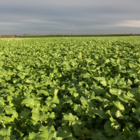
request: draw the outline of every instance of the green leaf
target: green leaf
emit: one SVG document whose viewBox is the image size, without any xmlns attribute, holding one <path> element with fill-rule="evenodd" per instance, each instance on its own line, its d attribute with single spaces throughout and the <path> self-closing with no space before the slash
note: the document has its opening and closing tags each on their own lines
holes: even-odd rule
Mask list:
<svg viewBox="0 0 140 140">
<path fill-rule="evenodd" d="M 29 138 L 27 139 L 31 140 L 35 139 L 35 138 L 38 134 L 34 132 L 29 132 Z M 38 140 L 39 140 L 39 139 L 38 138 Z"/>
<path fill-rule="evenodd" d="M 32 98 L 26 98 L 28 99 L 24 99 L 21 103 L 21 105 L 24 105 L 28 107 L 34 107 L 35 103 L 34 104 L 34 99 Z"/>
<path fill-rule="evenodd" d="M 130 122 L 127 122 L 126 125 L 128 128 L 132 130 L 134 127 L 134 123 Z"/>
<path fill-rule="evenodd" d="M 120 110 L 117 110 L 115 114 L 117 118 L 119 118 L 123 117 L 122 112 L 121 114 Z"/>
<path fill-rule="evenodd" d="M 94 98 L 93 96 L 91 100 L 94 99 L 100 102 L 103 102 L 103 98 L 100 96 L 95 96 Z"/>
<path fill-rule="evenodd" d="M 102 82 L 101 80 L 101 84 L 104 86 L 107 86 L 107 82 L 104 80 Z"/>
<path fill-rule="evenodd" d="M 4 107 L 2 106 L 0 106 L 0 114 L 4 111 Z"/>
<path fill-rule="evenodd" d="M 115 101 L 113 102 L 114 104 L 119 110 L 124 111 L 125 109 L 123 103 L 122 105 L 120 101 Z"/>
<path fill-rule="evenodd" d="M 81 129 L 80 125 L 79 125 L 76 123 L 72 125 L 73 130 L 75 135 L 81 137 L 82 133 L 82 129 Z"/>
<path fill-rule="evenodd" d="M 93 92 L 92 95 L 94 98 L 94 94 L 95 92 L 97 96 L 101 96 L 100 95 L 105 93 L 105 90 L 102 88 L 98 86 L 99 87 L 96 86 L 92 88 L 92 89 L 94 93 Z"/>
<path fill-rule="evenodd" d="M 37 136 L 43 137 L 47 140 L 53 140 L 53 138 L 56 138 L 56 134 L 54 126 L 49 127 L 47 126 L 43 127 L 45 126 L 41 126 L 40 131 L 42 132 Z"/>
<path fill-rule="evenodd" d="M 121 91 L 122 90 L 113 88 L 109 90 L 112 95 L 116 95 L 117 96 L 121 95 Z"/>
<path fill-rule="evenodd" d="M 122 101 L 127 103 L 131 103 L 129 102 L 132 101 L 136 103 L 136 100 L 133 98 L 131 97 L 134 95 L 128 92 L 127 95 L 124 93 L 123 93 L 119 96 L 117 97 Z"/>
<path fill-rule="evenodd" d="M 10 127 L 8 128 L 4 128 L 0 129 L 0 135 L 3 136 L 10 136 L 11 132 L 11 128 Z"/>
<path fill-rule="evenodd" d="M 33 111 L 32 115 L 32 119 L 36 121 L 37 123 L 40 119 L 41 121 L 41 117 L 39 113 L 34 113 Z"/>
<path fill-rule="evenodd" d="M 22 118 L 26 119 L 29 115 L 31 112 L 29 109 L 25 108 L 24 108 L 23 112 L 22 110 L 20 114 L 21 118 Z"/>
<path fill-rule="evenodd" d="M 124 129 L 123 128 L 123 133 L 127 139 L 128 138 L 130 138 L 128 137 L 132 134 L 131 133 L 128 127 L 126 125 Z"/>
<path fill-rule="evenodd" d="M 56 104 L 52 104 L 51 103 L 50 108 L 56 108 L 57 107 Z"/>
<path fill-rule="evenodd" d="M 58 132 L 58 137 L 66 138 L 69 137 L 71 138 L 72 137 L 72 133 L 70 127 L 68 126 L 61 126 L 63 127 L 59 127 Z"/>
<path fill-rule="evenodd" d="M 59 90 L 57 89 L 54 90 L 54 95 L 57 95 Z"/>
<path fill-rule="evenodd" d="M 127 83 L 129 86 L 133 84 L 131 80 L 129 79 L 128 79 Z"/>
<path fill-rule="evenodd" d="M 49 114 L 49 118 L 54 119 L 55 118 L 55 114 L 56 113 L 52 112 Z"/>
<path fill-rule="evenodd" d="M 105 78 L 103 77 L 95 77 L 93 78 L 100 82 L 103 86 L 107 86 L 107 83 Z"/>
<path fill-rule="evenodd" d="M 114 130 L 120 130 L 121 126 L 113 117 L 110 117 L 111 125 L 112 128 L 114 128 Z"/>
<path fill-rule="evenodd" d="M 18 70 L 22 70 L 22 65 L 18 65 L 17 68 Z"/>
<path fill-rule="evenodd" d="M 43 94 L 47 96 L 49 95 L 48 91 L 44 90 L 38 90 L 38 94 Z"/>
<path fill-rule="evenodd" d="M 17 118 L 18 116 L 18 114 L 15 109 L 13 109 L 10 107 L 6 106 L 5 109 L 6 114 L 11 115 L 12 113 L 14 117 Z"/>
<path fill-rule="evenodd" d="M 32 119 L 36 121 L 36 122 L 41 121 L 42 121 L 42 119 L 49 117 L 47 116 L 49 115 L 41 112 L 36 111 L 38 112 L 32 111 Z"/>
<path fill-rule="evenodd" d="M 57 137 L 56 140 L 63 140 L 63 138 L 59 137 Z"/>
<path fill-rule="evenodd" d="M 4 97 L 0 97 L 0 106 L 4 106 L 5 102 L 3 98 Z"/>
<path fill-rule="evenodd" d="M 107 120 L 104 126 L 105 131 L 108 135 L 109 136 L 115 136 L 116 135 L 116 131 L 112 128 L 114 127 L 111 127 L 111 123 L 108 119 L 108 122 Z"/>
<path fill-rule="evenodd" d="M 22 73 L 19 73 L 18 76 L 22 79 L 26 78 L 24 77 L 26 76 Z"/>
<path fill-rule="evenodd" d="M 82 96 L 80 99 L 80 100 L 82 104 L 83 105 L 85 105 L 83 106 L 87 105 L 87 100 Z"/>
<path fill-rule="evenodd" d="M 97 132 L 92 135 L 92 140 L 108 140 L 101 132 Z"/>
<path fill-rule="evenodd" d="M 90 129 L 87 129 L 85 126 L 82 130 L 82 131 L 86 136 L 90 136 L 95 135 L 95 134 L 94 130 Z"/>
<path fill-rule="evenodd" d="M 7 75 L 6 71 L 0 70 L 0 77 L 6 77 Z"/>
<path fill-rule="evenodd" d="M 69 114 L 64 114 L 63 116 L 63 120 L 74 121 L 79 120 L 77 119 L 79 118 L 71 113 L 67 113 Z"/>
<path fill-rule="evenodd" d="M 134 64 L 136 63 L 129 63 L 130 68 L 133 68 L 138 67 Z"/>
<path fill-rule="evenodd" d="M 136 78 L 134 81 L 135 85 L 136 84 L 140 82 L 140 80 Z"/>
<path fill-rule="evenodd" d="M 59 99 L 56 93 L 58 92 L 55 92 L 55 93 L 52 100 L 51 99 L 51 103 L 59 104 Z"/>
<path fill-rule="evenodd" d="M 95 114 L 101 117 L 102 118 L 106 117 L 105 116 L 105 114 L 102 108 L 99 109 L 97 108 L 90 107 L 88 113 L 90 116 L 95 117 Z"/>
<path fill-rule="evenodd" d="M 29 84 L 33 83 L 33 81 L 29 79 L 25 79 L 25 83 Z"/>
<path fill-rule="evenodd" d="M 83 113 L 82 108 L 80 104 L 74 104 L 73 109 L 74 107 L 74 111 L 79 115 L 82 115 Z"/>
</svg>

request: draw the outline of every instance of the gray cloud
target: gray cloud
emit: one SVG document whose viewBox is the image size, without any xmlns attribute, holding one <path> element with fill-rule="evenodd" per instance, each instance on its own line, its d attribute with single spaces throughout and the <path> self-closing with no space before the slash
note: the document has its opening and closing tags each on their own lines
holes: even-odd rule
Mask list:
<svg viewBox="0 0 140 140">
<path fill-rule="evenodd" d="M 140 19 L 139 15 L 140 11 L 139 4 L 140 6 L 140 1 L 138 0 L 133 1 L 129 0 L 120 0 L 116 1 L 108 0 L 105 1 L 101 0 L 95 1 L 97 0 L 74 0 L 70 1 L 62 0 L 51 0 L 53 1 L 43 0 L 39 1 L 35 0 L 28 0 L 23 1 L 11 0 L 4 0 L 6 1 L 1 1 L 0 6 L 0 35 L 9 34 L 67 34 L 89 34 L 124 33 L 140 33 L 140 27 L 138 26 Z"/>
</svg>

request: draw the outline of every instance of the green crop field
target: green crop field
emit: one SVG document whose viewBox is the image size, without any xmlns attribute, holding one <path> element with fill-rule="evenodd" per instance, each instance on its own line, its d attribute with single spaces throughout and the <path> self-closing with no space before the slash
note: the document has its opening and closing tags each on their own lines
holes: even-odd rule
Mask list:
<svg viewBox="0 0 140 140">
<path fill-rule="evenodd" d="M 81 37 L 41 38 L 30 38 L 0 39 L 0 140 L 140 140 L 140 36 L 134 36 L 126 37 Z"/>
</svg>

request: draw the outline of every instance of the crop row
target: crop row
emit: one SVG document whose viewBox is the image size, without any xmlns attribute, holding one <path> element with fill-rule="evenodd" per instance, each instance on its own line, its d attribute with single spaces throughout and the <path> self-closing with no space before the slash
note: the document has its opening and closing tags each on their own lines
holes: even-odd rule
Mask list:
<svg viewBox="0 0 140 140">
<path fill-rule="evenodd" d="M 0 139 L 9 140 L 129 140 L 140 139 L 140 66 L 140 45 L 139 38 L 132 38 L 126 37 L 124 38 L 58 38 L 24 39 L 10 39 L 0 40 Z"/>
</svg>

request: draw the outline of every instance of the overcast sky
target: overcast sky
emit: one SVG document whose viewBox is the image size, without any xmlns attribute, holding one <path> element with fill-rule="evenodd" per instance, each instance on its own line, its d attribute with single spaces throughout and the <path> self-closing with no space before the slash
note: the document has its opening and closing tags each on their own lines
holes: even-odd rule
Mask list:
<svg viewBox="0 0 140 140">
<path fill-rule="evenodd" d="M 26 0 L 22 1 L 18 0 L 0 0 L 0 35 L 9 35 L 13 34 L 17 35 L 28 34 L 110 34 L 131 33 L 140 33 L 140 0 Z"/>
</svg>

